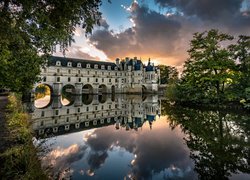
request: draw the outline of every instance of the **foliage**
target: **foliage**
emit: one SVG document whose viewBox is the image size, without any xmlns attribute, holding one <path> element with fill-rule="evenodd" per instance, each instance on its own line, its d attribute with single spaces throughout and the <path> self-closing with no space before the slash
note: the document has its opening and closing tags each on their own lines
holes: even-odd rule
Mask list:
<svg viewBox="0 0 250 180">
<path fill-rule="evenodd" d="M 185 62 L 181 80 L 176 85 L 175 100 L 180 102 L 205 103 L 218 103 L 238 101 L 245 97 L 245 89 L 249 87 L 250 69 L 250 37 L 246 36 L 239 36 L 239 39 L 236 44 L 232 44 L 233 36 L 222 33 L 217 30 L 212 29 L 211 31 L 200 33 L 195 33 L 193 39 L 190 44 L 190 48 L 188 51 L 189 55 L 189 59 Z"/>
<path fill-rule="evenodd" d="M 59 44 L 63 52 L 65 51 L 68 45 L 70 45 L 73 40 L 73 35 L 77 26 L 85 29 L 86 34 L 90 34 L 94 24 L 98 24 L 101 16 L 99 9 L 102 0 L 79 0 L 69 1 L 53 0 L 49 1 L 33 0 L 18 0 L 14 1 L 6 0 L 0 2 L 0 70 L 0 87 L 5 87 L 17 92 L 24 92 L 32 87 L 33 84 L 38 80 L 37 76 L 40 72 L 40 67 L 45 63 L 47 58 L 53 51 L 56 44 Z"/>
<path fill-rule="evenodd" d="M 47 85 L 41 84 L 37 86 L 35 90 L 35 100 L 45 97 L 46 95 L 50 95 L 51 94 L 50 90 L 51 91 L 49 87 Z"/>
<path fill-rule="evenodd" d="M 178 72 L 176 68 L 171 66 L 161 65 L 157 66 L 160 68 L 161 84 L 170 84 L 174 82 L 178 79 Z"/>
<path fill-rule="evenodd" d="M 8 124 L 9 138 L 11 145 L 4 153 L 0 155 L 1 166 L 0 175 L 3 179 L 48 179 L 45 173 L 41 168 L 40 161 L 37 156 L 38 149 L 33 146 L 32 139 L 33 135 L 28 121 L 30 116 L 23 112 L 20 97 L 17 98 L 17 96 L 13 94 L 9 96 L 8 112 L 6 120 Z"/>
</svg>

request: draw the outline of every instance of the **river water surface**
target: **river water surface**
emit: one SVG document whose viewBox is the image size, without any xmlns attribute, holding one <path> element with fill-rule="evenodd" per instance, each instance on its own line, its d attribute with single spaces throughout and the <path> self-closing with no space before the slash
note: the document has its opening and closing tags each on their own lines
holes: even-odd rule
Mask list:
<svg viewBox="0 0 250 180">
<path fill-rule="evenodd" d="M 103 95 L 95 96 L 86 95 L 77 97 L 51 98 L 46 96 L 35 102 L 36 107 L 32 109 L 32 116 L 33 128 L 37 134 L 37 143 L 41 142 L 45 151 L 40 154 L 43 167 L 48 169 L 51 175 L 55 179 L 170 179 L 225 179 L 250 180 L 250 144 L 249 140 L 250 130 L 250 114 L 228 111 L 206 110 L 178 107 L 167 104 L 161 97 L 155 96 Z"/>
</svg>

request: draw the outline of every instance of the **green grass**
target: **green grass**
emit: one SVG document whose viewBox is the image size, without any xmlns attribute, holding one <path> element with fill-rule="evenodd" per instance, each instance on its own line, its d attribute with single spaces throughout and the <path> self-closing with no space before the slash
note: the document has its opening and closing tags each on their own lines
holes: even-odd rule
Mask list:
<svg viewBox="0 0 250 180">
<path fill-rule="evenodd" d="M 11 145 L 4 153 L 0 155 L 1 162 L 1 166 L 0 175 L 1 179 L 21 179 L 19 180 L 28 179 L 40 179 L 38 180 L 48 179 L 46 172 L 41 168 L 41 164 L 38 158 L 37 154 L 39 149 L 34 146 L 32 142 L 33 132 L 30 125 L 29 120 L 30 118 L 28 114 L 24 112 L 20 98 L 20 95 L 14 94 L 10 94 L 8 98 L 9 102 L 7 106 L 6 120 L 9 133 L 9 141 Z"/>
</svg>

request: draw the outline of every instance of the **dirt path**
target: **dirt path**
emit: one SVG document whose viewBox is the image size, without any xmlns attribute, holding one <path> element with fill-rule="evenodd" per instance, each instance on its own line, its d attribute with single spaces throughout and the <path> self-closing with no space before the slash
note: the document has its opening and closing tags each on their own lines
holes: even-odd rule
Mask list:
<svg viewBox="0 0 250 180">
<path fill-rule="evenodd" d="M 6 96 L 0 96 L 0 153 L 4 152 L 4 151 L 7 147 L 9 143 L 8 142 L 7 138 L 8 136 L 8 132 L 6 126 L 6 122 L 4 118 L 5 114 L 6 106 L 8 102 L 8 97 Z"/>
</svg>

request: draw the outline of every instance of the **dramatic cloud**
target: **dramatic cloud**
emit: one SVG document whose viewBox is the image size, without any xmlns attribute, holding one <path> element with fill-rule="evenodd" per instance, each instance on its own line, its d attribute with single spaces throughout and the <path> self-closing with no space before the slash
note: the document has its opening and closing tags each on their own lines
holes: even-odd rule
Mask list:
<svg viewBox="0 0 250 180">
<path fill-rule="evenodd" d="M 141 57 L 146 58 L 152 57 L 156 58 L 167 57 L 171 58 L 173 56 L 179 55 L 178 53 L 174 53 L 178 45 L 177 39 L 180 39 L 179 33 L 181 28 L 181 24 L 173 19 L 173 17 L 168 17 L 162 14 L 150 10 L 144 6 L 140 7 L 137 3 L 133 3 L 130 9 L 131 15 L 130 20 L 133 22 L 134 26 L 120 33 L 115 33 L 107 28 L 97 30 L 90 38 L 90 42 L 97 48 L 105 52 L 107 56 L 111 59 L 115 59 L 116 57 L 133 56 Z"/>
<path fill-rule="evenodd" d="M 155 0 L 155 2 L 159 4 L 163 7 L 171 8 L 175 8 L 186 16 L 194 16 L 200 19 L 204 22 L 205 27 L 212 25 L 217 25 L 214 27 L 225 29 L 223 28 L 228 28 L 232 29 L 235 33 L 240 32 L 249 32 L 250 24 L 250 18 L 249 13 L 250 11 L 249 6 L 250 0 L 219 0 L 221 1 L 215 0 L 174 0 Z"/>
<path fill-rule="evenodd" d="M 180 66 L 186 59 L 188 55 L 186 51 L 189 49 L 189 42 L 192 38 L 193 33 L 200 32 L 214 28 L 233 35 L 237 36 L 241 34 L 249 35 L 250 29 L 250 5 L 248 0 L 222 0 L 220 1 L 214 0 L 154 0 L 157 4 L 165 9 L 166 13 L 161 13 L 151 10 L 147 6 L 141 5 L 134 1 L 130 7 L 121 6 L 130 13 L 129 17 L 133 27 L 128 28 L 121 32 L 117 33 L 109 29 L 108 23 L 103 19 L 101 23 L 102 27 L 95 31 L 90 38 L 90 43 L 103 52 L 111 59 L 118 57 L 134 56 L 141 57 L 145 60 L 150 57 L 160 63 Z"/>
</svg>

